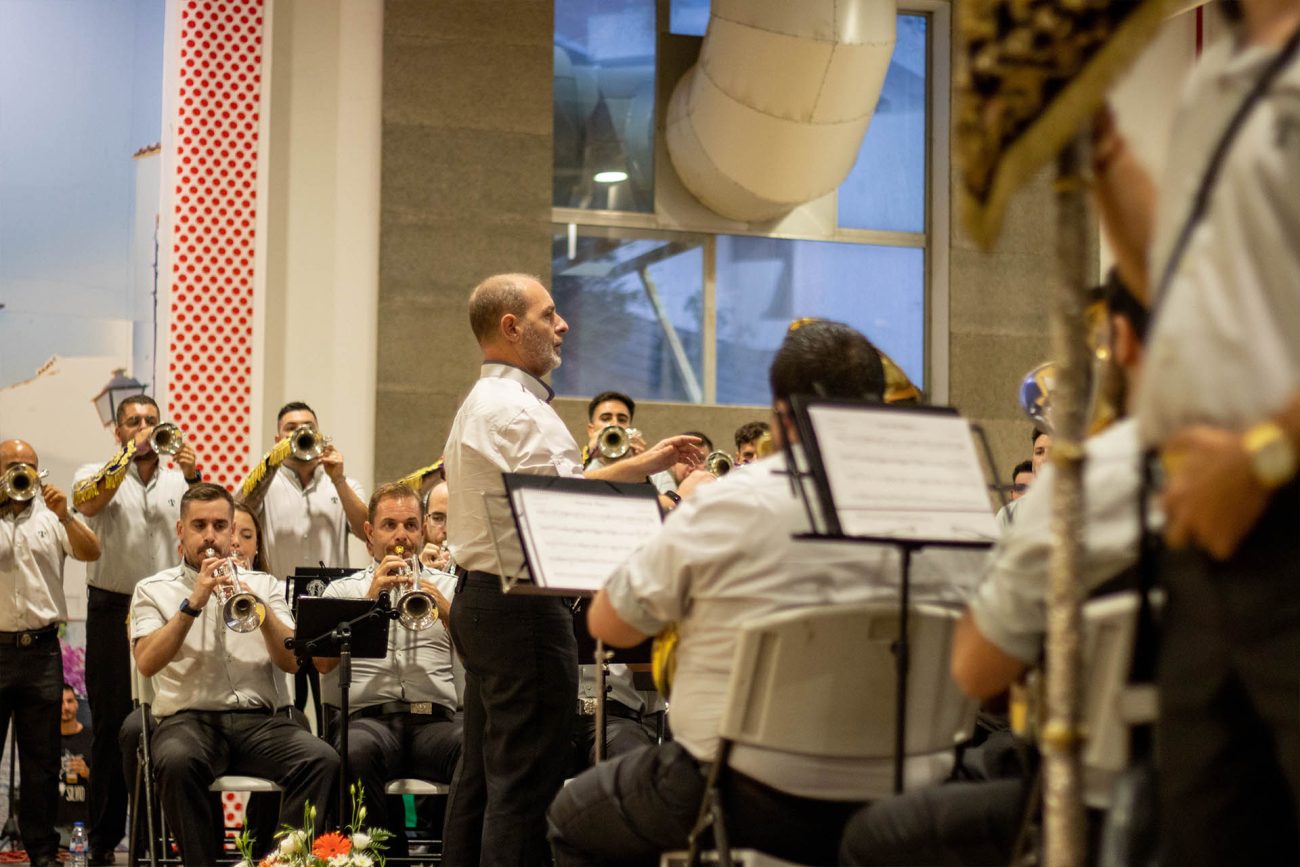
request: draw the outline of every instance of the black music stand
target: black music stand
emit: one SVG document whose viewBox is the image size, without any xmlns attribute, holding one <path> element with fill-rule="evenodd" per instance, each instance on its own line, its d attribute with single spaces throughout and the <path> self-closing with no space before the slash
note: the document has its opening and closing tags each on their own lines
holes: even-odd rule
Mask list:
<svg viewBox="0 0 1300 867">
<path fill-rule="evenodd" d="M 351 662 L 354 657 L 382 659 L 388 655 L 388 623 L 396 617 L 396 612 L 388 605 L 386 596 L 379 600 L 331 598 L 304 596 L 300 600 L 294 637 L 286 640 L 286 646 L 293 650 L 301 663 L 313 657 L 338 657 L 340 661 L 337 671 L 340 696 L 340 810 L 347 804 L 351 780 L 348 760 L 349 692 L 351 677 Z"/>
<path fill-rule="evenodd" d="M 299 599 L 304 596 L 320 596 L 331 581 L 356 573 L 356 569 L 319 566 L 299 566 L 286 578 L 284 590 L 286 599 L 295 618 L 297 617 Z M 294 706 L 303 711 L 310 697 L 318 724 L 318 735 L 323 731 L 323 711 L 319 675 L 309 658 L 294 676 Z"/>
<path fill-rule="evenodd" d="M 878 403 L 793 396 L 791 406 L 806 466 L 802 465 L 788 439 L 785 445 L 786 461 L 792 484 L 802 498 L 813 532 L 797 535 L 800 539 L 886 545 L 897 548 L 900 556 L 899 637 L 894 649 L 896 664 L 896 698 L 893 783 L 895 794 L 903 791 L 906 747 L 907 681 L 910 669 L 910 640 L 908 626 L 910 602 L 910 571 L 912 555 L 926 548 L 979 550 L 991 547 L 996 526 L 983 538 L 972 528 L 981 525 L 980 515 L 992 518 L 986 502 L 981 509 L 971 508 L 968 523 L 957 513 L 954 524 L 945 531 L 938 527 L 900 527 L 897 532 L 865 533 L 845 533 L 835 497 L 831 463 L 820 449 L 815 413 L 818 408 L 883 413 L 914 413 L 933 418 L 958 416 L 956 410 L 948 407 L 894 407 Z M 970 465 L 979 473 L 978 459 L 970 442 Z M 813 503 L 804 480 L 810 480 L 817 499 L 817 508 Z M 981 491 L 987 487 L 981 476 L 978 487 Z"/>
</svg>

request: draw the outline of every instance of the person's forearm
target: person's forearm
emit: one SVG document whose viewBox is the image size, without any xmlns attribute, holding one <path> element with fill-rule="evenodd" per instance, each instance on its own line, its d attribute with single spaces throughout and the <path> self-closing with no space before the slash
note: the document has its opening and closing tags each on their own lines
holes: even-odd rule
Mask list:
<svg viewBox="0 0 1300 867">
<path fill-rule="evenodd" d="M 259 516 L 262 512 L 263 502 L 270 485 L 275 476 L 276 468 L 268 468 L 264 475 L 252 489 L 245 494 L 242 484 L 234 493 L 234 501 L 243 505 Z"/>
<path fill-rule="evenodd" d="M 367 517 L 367 507 L 354 490 L 347 482 L 345 478 L 342 478 L 334 484 L 340 496 L 340 502 L 344 510 L 350 530 L 355 536 L 364 541 L 366 537 L 364 527 Z"/>
<path fill-rule="evenodd" d="M 267 606 L 265 620 L 261 627 L 262 634 L 272 660 L 276 666 L 289 673 L 296 673 L 299 668 L 296 655 L 293 650 L 286 647 L 285 640 L 292 637 L 292 632 L 286 624 L 277 617 L 271 608 Z"/>
<path fill-rule="evenodd" d="M 180 648 L 195 618 L 177 612 L 164 626 L 150 634 L 136 640 L 132 649 L 138 670 L 144 677 L 151 677 L 161 670 L 173 660 Z"/>
<path fill-rule="evenodd" d="M 64 526 L 68 535 L 72 555 L 74 559 L 83 562 L 89 562 L 97 560 L 100 556 L 101 550 L 96 534 L 86 525 L 77 519 L 75 515 L 69 514 L 66 518 L 60 519 Z"/>
<path fill-rule="evenodd" d="M 589 479 L 625 482 L 642 482 L 651 474 L 646 467 L 651 461 L 645 452 L 644 454 L 630 456 L 605 466 L 584 471 L 584 477 Z"/>
<path fill-rule="evenodd" d="M 1116 266 L 1125 283 L 1141 298 L 1148 298 L 1148 255 L 1154 229 L 1156 190 L 1148 172 L 1122 138 L 1116 135 L 1113 142 L 1100 144 L 1095 163 L 1093 192 L 1104 234 L 1115 256 Z"/>
</svg>

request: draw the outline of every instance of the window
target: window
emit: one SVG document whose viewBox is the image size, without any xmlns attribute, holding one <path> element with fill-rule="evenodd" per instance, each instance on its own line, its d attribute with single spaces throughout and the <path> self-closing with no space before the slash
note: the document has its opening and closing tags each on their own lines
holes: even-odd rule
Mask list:
<svg viewBox="0 0 1300 867">
<path fill-rule="evenodd" d="M 946 396 L 946 376 L 927 384 L 930 367 L 942 373 L 947 345 L 927 353 L 930 333 L 946 344 L 946 184 L 930 185 L 930 172 L 946 172 L 947 156 L 930 153 L 931 142 L 947 140 L 947 128 L 934 129 L 936 105 L 940 124 L 946 124 L 946 92 L 934 92 L 947 75 L 936 75 L 931 64 L 947 56 L 947 5 L 933 0 L 910 0 L 898 17 L 896 46 L 875 113 L 853 169 L 831 201 L 812 203 L 818 219 L 781 222 L 798 228 L 772 234 L 742 234 L 721 218 L 681 226 L 655 214 L 653 163 L 654 16 L 632 0 L 595 4 L 589 0 L 556 0 L 556 192 L 553 215 L 553 290 L 559 310 L 571 324 L 563 365 L 552 380 L 558 394 L 584 397 L 610 387 L 650 400 L 761 405 L 769 402 L 768 366 L 792 318 L 817 315 L 847 322 L 865 333 L 919 385 L 941 400 Z M 584 54 L 585 86 L 561 59 L 572 60 L 582 32 L 593 40 L 593 22 L 577 20 L 597 10 L 618 20 L 607 25 L 623 38 L 619 62 Z M 588 179 L 599 165 L 592 142 L 615 139 L 624 154 L 648 155 L 644 166 L 605 190 Z M 660 26 L 679 36 L 702 35 L 708 20 L 709 0 L 671 0 Z M 613 138 L 598 132 L 601 102 L 611 106 L 648 82 L 652 93 L 642 117 L 623 110 L 610 112 Z M 584 93 L 586 126 L 572 123 L 568 92 Z M 562 123 L 583 130 L 580 149 Z M 622 84 L 603 89 L 617 68 Z"/>
</svg>

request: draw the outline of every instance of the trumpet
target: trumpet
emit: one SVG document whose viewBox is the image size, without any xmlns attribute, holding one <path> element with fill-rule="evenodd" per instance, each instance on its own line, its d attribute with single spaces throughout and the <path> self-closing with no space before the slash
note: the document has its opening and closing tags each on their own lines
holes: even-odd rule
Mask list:
<svg viewBox="0 0 1300 867">
<path fill-rule="evenodd" d="M 404 559 L 406 566 L 405 570 L 399 574 L 407 578 L 409 583 L 401 586 L 391 600 L 391 604 L 398 614 L 398 621 L 401 626 L 411 631 L 422 631 L 431 627 L 437 622 L 439 616 L 435 600 L 431 594 L 419 588 L 420 564 L 417 557 L 403 557 L 404 551 L 403 546 L 396 546 L 395 553 Z"/>
<path fill-rule="evenodd" d="M 330 442 L 330 438 L 319 433 L 311 423 L 299 426 L 290 435 L 292 443 L 292 455 L 300 461 L 310 461 L 320 457 L 326 449 Z"/>
<path fill-rule="evenodd" d="M 716 477 L 720 477 L 726 475 L 733 467 L 733 462 L 731 457 L 724 452 L 720 451 L 713 451 L 706 458 L 704 462 L 704 468 L 710 473 Z"/>
<path fill-rule="evenodd" d="M 184 445 L 183 431 L 175 424 L 168 421 L 155 426 L 149 437 L 149 443 L 154 452 L 159 455 L 176 455 Z"/>
<path fill-rule="evenodd" d="M 226 627 L 238 633 L 247 633 L 257 630 L 262 624 L 265 618 L 265 605 L 255 594 L 239 589 L 238 578 L 239 567 L 234 557 L 228 556 L 223 563 L 219 564 L 214 573 L 220 580 L 214 589 L 222 603 L 222 614 Z M 219 556 L 214 548 L 209 548 L 204 551 L 205 558 Z"/>
<path fill-rule="evenodd" d="M 48 472 L 43 470 L 39 471 L 31 464 L 23 463 L 15 463 L 8 468 L 0 478 L 0 496 L 16 502 L 25 502 L 34 498 L 41 487 L 43 482 L 48 476 Z"/>
<path fill-rule="evenodd" d="M 634 428 L 617 425 L 608 425 L 601 430 L 597 437 L 597 451 L 601 458 L 607 461 L 614 461 L 622 458 L 630 452 L 632 444 L 632 437 L 640 435 L 640 431 Z"/>
<path fill-rule="evenodd" d="M 755 452 L 757 458 L 763 458 L 769 456 L 774 453 L 775 447 L 770 432 L 764 432 L 755 441 Z"/>
</svg>

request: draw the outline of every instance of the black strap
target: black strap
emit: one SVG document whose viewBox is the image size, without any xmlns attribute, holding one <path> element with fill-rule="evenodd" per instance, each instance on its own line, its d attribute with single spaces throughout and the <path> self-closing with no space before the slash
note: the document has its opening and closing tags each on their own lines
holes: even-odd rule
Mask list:
<svg viewBox="0 0 1300 867">
<path fill-rule="evenodd" d="M 1154 298 L 1154 312 L 1161 307 L 1171 281 L 1193 233 L 1207 212 L 1213 191 L 1218 181 L 1229 152 L 1250 114 L 1259 103 L 1269 87 L 1295 55 L 1300 42 L 1300 28 L 1299 27 L 1256 81 L 1233 115 L 1213 151 L 1194 198 L 1192 207 L 1178 235 L 1157 287 L 1157 292 Z"/>
</svg>

